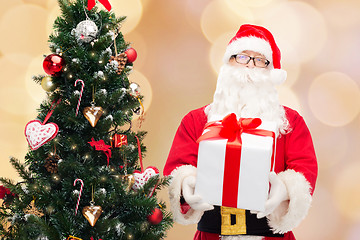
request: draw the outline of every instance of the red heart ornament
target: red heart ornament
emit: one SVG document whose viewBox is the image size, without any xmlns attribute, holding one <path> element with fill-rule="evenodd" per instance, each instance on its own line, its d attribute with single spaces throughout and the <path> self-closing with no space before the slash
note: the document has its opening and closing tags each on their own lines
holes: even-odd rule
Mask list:
<svg viewBox="0 0 360 240">
<path fill-rule="evenodd" d="M 137 170 L 134 171 L 133 175 L 135 179 L 135 183 L 132 188 L 135 190 L 138 190 L 142 188 L 150 178 L 155 176 L 159 175 L 159 171 L 156 167 L 150 166 L 151 167 L 147 167 L 143 172 L 141 172 Z M 150 198 L 153 194 L 155 190 L 156 187 L 154 187 L 150 192 L 148 196 Z"/>
<path fill-rule="evenodd" d="M 57 124 L 53 123 L 43 124 L 38 120 L 33 120 L 29 122 L 28 122 L 25 128 L 25 135 L 29 145 L 32 150 L 35 150 L 54 138 L 55 138 L 59 130 Z"/>
</svg>

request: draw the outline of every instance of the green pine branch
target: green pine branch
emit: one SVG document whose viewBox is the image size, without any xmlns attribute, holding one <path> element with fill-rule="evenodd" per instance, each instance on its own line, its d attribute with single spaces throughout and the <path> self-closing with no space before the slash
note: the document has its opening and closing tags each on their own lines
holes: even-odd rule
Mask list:
<svg viewBox="0 0 360 240">
<path fill-rule="evenodd" d="M 10 157 L 10 161 L 11 165 L 15 168 L 21 178 L 27 181 L 31 181 L 33 177 L 32 176 L 31 172 L 29 171 L 25 165 L 26 164 L 23 164 L 17 159 L 13 157 Z"/>
</svg>

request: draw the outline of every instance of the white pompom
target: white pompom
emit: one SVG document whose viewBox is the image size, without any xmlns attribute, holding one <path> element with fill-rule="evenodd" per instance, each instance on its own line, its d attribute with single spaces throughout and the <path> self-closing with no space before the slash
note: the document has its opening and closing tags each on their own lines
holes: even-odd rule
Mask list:
<svg viewBox="0 0 360 240">
<path fill-rule="evenodd" d="M 270 72 L 270 81 L 272 82 L 276 85 L 280 85 L 285 82 L 285 81 L 287 77 L 287 72 L 285 70 L 279 69 L 272 69 Z"/>
</svg>

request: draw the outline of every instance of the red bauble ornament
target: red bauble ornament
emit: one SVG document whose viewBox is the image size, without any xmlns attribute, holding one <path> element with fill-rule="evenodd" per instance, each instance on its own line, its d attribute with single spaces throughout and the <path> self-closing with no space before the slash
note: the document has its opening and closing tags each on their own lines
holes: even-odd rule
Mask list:
<svg viewBox="0 0 360 240">
<path fill-rule="evenodd" d="M 56 75 L 60 73 L 62 69 L 65 65 L 65 61 L 60 55 L 56 54 L 51 54 L 46 57 L 43 62 L 43 67 L 45 72 L 50 75 Z"/>
<path fill-rule="evenodd" d="M 151 224 L 155 225 L 159 224 L 162 220 L 163 219 L 163 215 L 162 211 L 158 208 L 155 208 L 152 212 L 152 214 L 147 217 L 147 219 Z"/>
<path fill-rule="evenodd" d="M 137 53 L 135 49 L 134 48 L 130 48 L 126 50 L 125 53 L 127 56 L 127 61 L 131 63 L 135 61 L 137 57 Z"/>
</svg>

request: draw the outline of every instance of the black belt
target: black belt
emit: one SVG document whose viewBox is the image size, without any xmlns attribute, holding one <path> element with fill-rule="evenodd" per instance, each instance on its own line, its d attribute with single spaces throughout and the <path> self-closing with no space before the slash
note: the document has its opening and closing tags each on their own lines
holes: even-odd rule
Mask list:
<svg viewBox="0 0 360 240">
<path fill-rule="evenodd" d="M 242 233 L 232 234 L 225 234 L 228 235 L 251 235 L 256 236 L 279 237 L 283 237 L 283 234 L 276 234 L 272 232 L 267 222 L 266 217 L 259 219 L 257 218 L 256 214 L 251 214 L 249 210 L 243 210 L 243 216 L 239 216 L 243 219 L 241 223 L 235 222 L 240 218 L 234 214 L 227 214 L 230 216 L 225 216 L 230 218 L 228 222 L 230 223 L 230 228 L 240 226 L 241 229 L 245 229 Z M 222 230 L 222 218 L 225 218 L 221 216 L 221 208 L 218 206 L 214 206 L 214 210 L 209 211 L 205 211 L 200 221 L 199 221 L 197 229 L 200 231 L 219 234 L 220 235 L 224 235 L 224 229 L 228 226 L 223 226 Z"/>
</svg>

